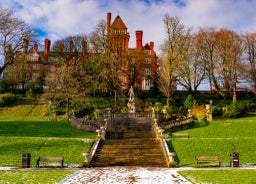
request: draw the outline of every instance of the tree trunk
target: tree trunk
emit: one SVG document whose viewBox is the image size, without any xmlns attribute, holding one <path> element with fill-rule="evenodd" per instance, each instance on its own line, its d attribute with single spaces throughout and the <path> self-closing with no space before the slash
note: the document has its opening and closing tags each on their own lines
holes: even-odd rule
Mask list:
<svg viewBox="0 0 256 184">
<path fill-rule="evenodd" d="M 236 83 L 233 87 L 233 103 L 235 104 L 237 102 L 237 98 L 236 87 Z"/>
<path fill-rule="evenodd" d="M 66 110 L 66 118 L 68 118 L 69 114 L 69 97 L 67 97 L 67 101 Z"/>
</svg>

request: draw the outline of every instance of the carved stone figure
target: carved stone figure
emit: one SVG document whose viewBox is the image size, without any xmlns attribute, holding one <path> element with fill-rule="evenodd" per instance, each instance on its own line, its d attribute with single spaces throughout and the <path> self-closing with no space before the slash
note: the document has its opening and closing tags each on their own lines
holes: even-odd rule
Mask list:
<svg viewBox="0 0 256 184">
<path fill-rule="evenodd" d="M 134 93 L 133 86 L 131 86 L 128 93 L 129 95 L 129 102 L 134 102 Z"/>
</svg>

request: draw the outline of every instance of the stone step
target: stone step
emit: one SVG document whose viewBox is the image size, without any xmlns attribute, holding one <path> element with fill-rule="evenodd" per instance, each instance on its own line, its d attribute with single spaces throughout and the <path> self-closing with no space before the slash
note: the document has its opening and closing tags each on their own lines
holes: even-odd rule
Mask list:
<svg viewBox="0 0 256 184">
<path fill-rule="evenodd" d="M 102 141 L 100 146 L 97 151 L 91 163 L 92 167 L 120 166 L 125 166 L 160 167 L 167 167 L 167 165 L 162 147 L 161 147 L 159 139 L 156 139 L 156 136 L 153 130 L 153 125 L 150 119 L 122 118 L 121 118 L 115 120 L 112 124 L 112 128 L 107 131 L 106 136 L 106 140 Z"/>
<path fill-rule="evenodd" d="M 104 145 L 111 145 L 116 144 L 114 145 L 130 144 L 159 144 L 159 140 L 155 138 L 143 139 L 137 138 L 133 138 L 135 139 L 108 139 L 103 141 L 104 143 Z"/>
</svg>

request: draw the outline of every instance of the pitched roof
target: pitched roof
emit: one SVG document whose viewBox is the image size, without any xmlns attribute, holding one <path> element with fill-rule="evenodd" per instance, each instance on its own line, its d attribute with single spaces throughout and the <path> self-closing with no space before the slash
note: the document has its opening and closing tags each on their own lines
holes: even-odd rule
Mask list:
<svg viewBox="0 0 256 184">
<path fill-rule="evenodd" d="M 111 28 L 118 29 L 127 29 L 127 28 L 122 19 L 121 19 L 119 15 L 118 15 L 113 22 L 111 26 Z"/>
</svg>

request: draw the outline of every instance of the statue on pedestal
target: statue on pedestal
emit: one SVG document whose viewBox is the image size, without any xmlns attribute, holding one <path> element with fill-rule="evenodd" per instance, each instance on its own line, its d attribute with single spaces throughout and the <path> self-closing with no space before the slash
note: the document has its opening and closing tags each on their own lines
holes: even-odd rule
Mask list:
<svg viewBox="0 0 256 184">
<path fill-rule="evenodd" d="M 129 97 L 129 100 L 127 105 L 128 107 L 128 112 L 131 113 L 135 113 L 135 106 L 134 97 L 134 93 L 133 86 L 131 86 L 128 93 Z"/>
<path fill-rule="evenodd" d="M 133 86 L 131 86 L 128 93 L 129 95 L 129 102 L 134 102 L 134 95 Z"/>
</svg>

